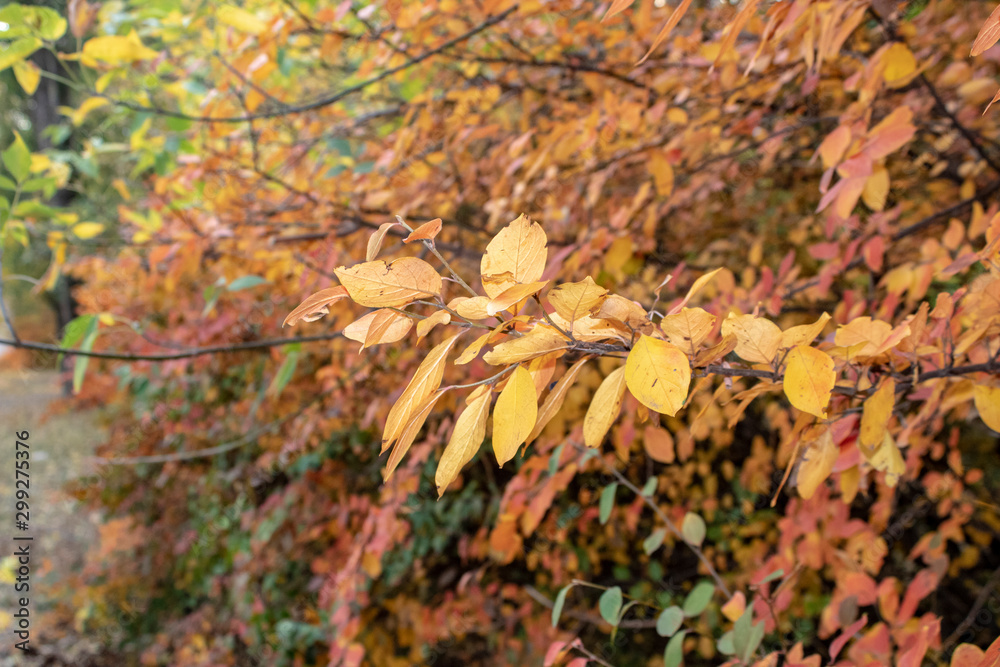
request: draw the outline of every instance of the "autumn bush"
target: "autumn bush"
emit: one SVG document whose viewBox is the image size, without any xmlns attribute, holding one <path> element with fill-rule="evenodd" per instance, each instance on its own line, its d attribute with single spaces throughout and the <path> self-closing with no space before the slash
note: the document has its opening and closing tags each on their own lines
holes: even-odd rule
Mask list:
<svg viewBox="0 0 1000 667">
<path fill-rule="evenodd" d="M 95 478 L 74 485 L 76 498 L 104 516 L 101 542 L 65 580 L 65 604 L 46 612 L 47 633 L 96 635 L 115 664 L 231 665 L 859 665 L 996 665 L 1000 579 L 997 452 L 1000 415 L 1000 135 L 995 124 L 1000 13 L 989 2 L 852 0 L 786 2 L 503 0 L 364 3 L 320 0 L 136 3 L 71 1 L 63 11 L 12 4 L 0 8 L 0 62 L 29 96 L 41 81 L 57 81 L 73 101 L 49 135 L 66 139 L 58 148 L 19 130 L 4 148 L 0 203 L 6 254 L 47 246 L 52 259 L 41 288 L 67 273 L 86 281 L 76 294 L 82 312 L 56 345 L 21 337 L 3 343 L 69 354 L 76 403 L 105 405 L 111 429 Z M 49 201 L 60 187 L 83 194 L 64 208 Z M 51 71 L 26 58 L 37 50 L 58 56 Z"/>
</svg>

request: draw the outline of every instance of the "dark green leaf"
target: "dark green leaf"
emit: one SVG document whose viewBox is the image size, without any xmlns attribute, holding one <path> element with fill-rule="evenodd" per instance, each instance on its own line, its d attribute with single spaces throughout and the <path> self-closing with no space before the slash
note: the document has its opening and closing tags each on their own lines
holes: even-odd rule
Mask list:
<svg viewBox="0 0 1000 667">
<path fill-rule="evenodd" d="M 603 489 L 599 503 L 599 520 L 602 525 L 606 523 L 614 506 L 615 500 L 615 496 L 618 485 L 616 482 L 610 484 Z"/>
</svg>

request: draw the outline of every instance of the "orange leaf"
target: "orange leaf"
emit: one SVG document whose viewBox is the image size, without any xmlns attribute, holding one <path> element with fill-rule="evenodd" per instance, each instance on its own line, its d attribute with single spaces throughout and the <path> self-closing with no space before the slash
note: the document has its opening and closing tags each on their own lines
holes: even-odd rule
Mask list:
<svg viewBox="0 0 1000 667">
<path fill-rule="evenodd" d="M 656 37 L 653 43 L 647 52 L 637 64 L 638 65 L 644 63 L 658 46 L 668 37 L 671 32 L 681 20 L 691 4 L 692 0 L 683 0 L 675 9 Z"/>
<path fill-rule="evenodd" d="M 404 243 L 408 243 L 419 240 L 433 240 L 442 229 L 442 219 L 436 218 L 423 224 L 418 227 L 404 239 Z"/>
<path fill-rule="evenodd" d="M 306 299 L 285 318 L 282 326 L 289 325 L 294 326 L 298 321 L 312 322 L 329 313 L 328 305 L 349 296 L 347 289 L 341 285 L 319 291 Z"/>
<path fill-rule="evenodd" d="M 980 30 L 973 44 L 970 55 L 974 57 L 979 55 L 992 46 L 1000 39 L 1000 5 L 991 14 Z"/>
<path fill-rule="evenodd" d="M 633 0 L 614 0 L 612 4 L 604 16 L 601 21 L 603 23 L 607 21 L 623 11 L 632 4 Z"/>
</svg>

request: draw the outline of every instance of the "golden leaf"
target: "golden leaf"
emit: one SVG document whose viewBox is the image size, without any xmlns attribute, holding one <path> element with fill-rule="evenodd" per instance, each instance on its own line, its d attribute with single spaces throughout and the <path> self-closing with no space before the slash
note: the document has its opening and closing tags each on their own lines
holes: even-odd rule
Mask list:
<svg viewBox="0 0 1000 667">
<path fill-rule="evenodd" d="M 611 293 L 590 313 L 599 319 L 616 320 L 633 329 L 637 329 L 649 322 L 646 312 L 642 306 L 634 301 Z"/>
<path fill-rule="evenodd" d="M 721 326 L 721 333 L 725 336 L 731 334 L 735 336 L 737 340 L 735 351 L 742 359 L 754 363 L 771 363 L 781 343 L 782 337 L 782 331 L 774 323 L 766 319 L 748 315 L 737 316 L 731 313 Z"/>
<path fill-rule="evenodd" d="M 529 283 L 539 281 L 544 271 L 547 257 L 546 236 L 540 225 L 522 214 L 499 232 L 489 243 L 481 263 L 481 273 L 484 290 L 493 299 L 514 284 Z"/>
<path fill-rule="evenodd" d="M 863 453 L 870 455 L 883 441 L 893 410 L 895 402 L 895 381 L 889 376 L 875 392 L 864 401 L 858 439 L 858 443 Z"/>
<path fill-rule="evenodd" d="M 558 314 L 568 322 L 572 322 L 587 315 L 593 309 L 599 306 L 608 293 L 606 289 L 598 286 L 589 275 L 583 281 L 572 283 L 565 283 L 558 285 L 548 292 L 547 299 Z"/>
<path fill-rule="evenodd" d="M 880 165 L 873 170 L 872 174 L 865 182 L 864 188 L 861 195 L 862 199 L 868 208 L 874 211 L 881 211 L 885 208 L 890 186 L 890 181 L 887 169 L 884 166 Z"/>
<path fill-rule="evenodd" d="M 496 345 L 494 349 L 484 355 L 484 361 L 492 365 L 510 364 L 528 360 L 554 351 L 563 349 L 568 346 L 568 341 L 561 335 L 547 328 L 537 326 L 524 336 Z"/>
<path fill-rule="evenodd" d="M 298 321 L 312 322 L 329 313 L 329 305 L 339 300 L 350 297 L 347 290 L 343 285 L 322 290 L 308 297 L 286 317 L 282 325 L 295 325 Z"/>
<path fill-rule="evenodd" d="M 970 55 L 974 57 L 979 55 L 994 45 L 1000 38 L 1000 5 L 991 14 L 980 30 L 974 42 Z"/>
<path fill-rule="evenodd" d="M 450 323 L 451 319 L 451 314 L 443 310 L 439 310 L 422 320 L 418 321 L 417 326 L 417 333 L 418 339 L 425 337 L 432 329 L 438 325 L 446 325 Z"/>
<path fill-rule="evenodd" d="M 907 82 L 917 69 L 917 63 L 913 54 L 906 45 L 900 42 L 893 42 L 881 56 L 885 65 L 882 71 L 885 82 L 891 87 L 897 87 Z"/>
<path fill-rule="evenodd" d="M 846 324 L 839 327 L 835 335 L 835 344 L 840 347 L 849 348 L 861 345 L 854 353 L 857 357 L 868 357 L 876 355 L 883 344 L 888 338 L 893 328 L 889 323 L 878 320 L 874 320 L 870 317 L 865 316 L 857 318 Z"/>
<path fill-rule="evenodd" d="M 539 281 L 526 284 L 520 284 L 511 286 L 496 296 L 487 304 L 486 310 L 487 316 L 493 316 L 500 312 L 507 310 L 539 291 L 547 285 L 549 281 Z"/>
<path fill-rule="evenodd" d="M 721 341 L 715 345 L 707 349 L 700 352 L 693 363 L 694 367 L 701 367 L 712 363 L 734 351 L 738 343 L 737 338 L 731 334 L 723 337 Z"/>
<path fill-rule="evenodd" d="M 526 440 L 527 444 L 533 442 L 561 408 L 570 389 L 583 366 L 591 357 L 585 356 L 572 365 L 548 393 L 538 412 L 535 425 Z"/>
<path fill-rule="evenodd" d="M 690 382 L 691 372 L 687 356 L 677 347 L 669 343 L 642 334 L 639 340 L 628 355 L 625 367 L 626 380 L 629 391 L 644 405 L 651 410 L 673 416 L 683 405 L 687 396 Z"/>
<path fill-rule="evenodd" d="M 584 419 L 583 432 L 585 445 L 592 448 L 597 447 L 602 443 L 609 429 L 619 415 L 626 387 L 625 376 L 625 367 L 623 366 L 611 372 L 600 385 L 594 395 Z"/>
<path fill-rule="evenodd" d="M 363 263 L 349 268 L 341 266 L 334 271 L 348 291 L 352 299 L 358 304 L 371 307 L 401 306 L 421 297 L 440 295 L 442 286 L 441 277 L 429 263 L 417 258 L 405 257 L 389 262 L 379 260 Z"/>
<path fill-rule="evenodd" d="M 246 33 L 256 35 L 263 34 L 268 28 L 268 24 L 251 13 L 245 10 L 229 5 L 223 5 L 217 9 L 216 17 L 219 22 Z"/>
<path fill-rule="evenodd" d="M 983 422 L 994 431 L 1000 433 L 1000 388 L 983 385 L 975 385 L 974 390 L 974 403 Z"/>
<path fill-rule="evenodd" d="M 455 365 L 463 365 L 468 363 L 477 357 L 483 346 L 487 343 L 493 332 L 487 332 L 479 337 L 464 350 L 455 361 Z"/>
<path fill-rule="evenodd" d="M 347 326 L 343 332 L 346 338 L 362 343 L 362 350 L 373 345 L 397 342 L 403 338 L 412 327 L 413 322 L 410 318 L 390 309 L 380 309 L 366 315 Z"/>
<path fill-rule="evenodd" d="M 700 308 L 682 308 L 678 313 L 664 317 L 660 323 L 660 327 L 671 343 L 680 348 L 693 353 L 698 346 L 704 341 L 711 331 L 716 319 L 713 315 Z"/>
<path fill-rule="evenodd" d="M 826 324 L 831 318 L 829 314 L 824 312 L 813 324 L 793 326 L 783 332 L 782 333 L 780 348 L 790 348 L 799 345 L 808 345 L 814 340 L 817 335 L 821 333 Z"/>
<path fill-rule="evenodd" d="M 668 315 L 672 315 L 677 313 L 699 292 L 723 269 L 719 268 L 705 274 L 696 279 L 682 301 L 671 309 Z"/>
<path fill-rule="evenodd" d="M 823 351 L 804 345 L 793 347 L 788 355 L 783 384 L 784 392 L 793 406 L 821 418 L 827 418 L 826 408 L 830 400 L 832 390 L 836 382 L 836 376 L 833 359 Z"/>
<path fill-rule="evenodd" d="M 834 442 L 830 430 L 826 428 L 822 435 L 810 445 L 803 455 L 797 474 L 797 485 L 800 495 L 807 500 L 812 497 L 816 490 L 830 475 L 839 453 L 839 449 Z"/>
<path fill-rule="evenodd" d="M 399 437 L 410 416 L 441 384 L 447 355 L 464 331 L 460 332 L 440 343 L 429 352 L 388 414 L 382 438 L 382 450 L 383 454 Z"/>
<path fill-rule="evenodd" d="M 485 437 L 491 399 L 491 392 L 488 388 L 475 394 L 475 398 L 470 397 L 466 408 L 457 419 L 449 442 L 439 461 L 435 476 L 435 483 L 440 497 L 478 450 Z"/>
<path fill-rule="evenodd" d="M 526 440 L 535 424 L 537 416 L 537 396 L 531 375 L 524 367 L 518 366 L 511 375 L 505 387 L 498 397 L 494 410 L 493 421 L 493 446 L 500 468 L 515 455 L 518 449 Z"/>
<path fill-rule="evenodd" d="M 487 311 L 487 307 L 490 302 L 490 297 L 480 296 L 478 297 L 466 298 L 462 297 L 460 302 L 456 299 L 452 301 L 450 306 L 462 317 L 468 320 L 480 320 L 485 319 L 490 316 Z"/>
<path fill-rule="evenodd" d="M 376 258 L 383 244 L 384 239 L 389 230 L 398 223 L 394 222 L 389 222 L 381 225 L 370 237 L 367 245 L 366 262 L 371 262 Z"/>
<path fill-rule="evenodd" d="M 447 389 L 436 391 L 430 396 L 415 410 L 403 429 L 389 457 L 383 479 L 388 480 L 404 456 L 408 451 L 438 399 L 446 393 Z"/>
<path fill-rule="evenodd" d="M 886 431 L 881 444 L 875 451 L 870 454 L 863 449 L 860 450 L 870 464 L 878 471 L 884 471 L 886 475 L 885 479 L 888 486 L 893 487 L 897 484 L 899 478 L 905 470 L 905 463 L 898 447 L 890 434 Z"/>
</svg>

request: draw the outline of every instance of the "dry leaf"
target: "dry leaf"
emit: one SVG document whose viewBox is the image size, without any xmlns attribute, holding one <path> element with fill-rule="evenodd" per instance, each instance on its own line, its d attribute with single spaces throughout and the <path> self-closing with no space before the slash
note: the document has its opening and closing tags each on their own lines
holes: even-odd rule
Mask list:
<svg viewBox="0 0 1000 667">
<path fill-rule="evenodd" d="M 496 314 L 509 309 L 534 294 L 538 292 L 548 284 L 548 281 L 539 281 L 526 284 L 513 285 L 495 297 L 487 304 L 486 311 L 488 316 L 495 316 Z"/>
<path fill-rule="evenodd" d="M 341 266 L 334 271 L 348 291 L 352 299 L 358 304 L 371 307 L 402 306 L 416 299 L 432 296 L 440 296 L 442 285 L 441 277 L 431 265 L 419 258 L 405 257 L 389 262 L 379 260 L 363 263 L 349 268 Z"/>
<path fill-rule="evenodd" d="M 825 428 L 822 435 L 807 448 L 804 454 L 798 470 L 797 485 L 800 495 L 807 500 L 812 497 L 816 490 L 830 475 L 839 453 L 839 449 L 834 442 L 830 430 Z"/>
<path fill-rule="evenodd" d="M 438 310 L 433 313 L 424 319 L 417 322 L 417 333 L 418 339 L 425 337 L 432 329 L 438 325 L 446 325 L 450 323 L 451 319 L 451 314 L 443 310 Z"/>
<path fill-rule="evenodd" d="M 565 349 L 568 345 L 567 340 L 561 335 L 547 328 L 537 326 L 527 334 L 521 337 L 510 340 L 495 346 L 494 349 L 484 355 L 484 361 L 492 365 L 503 365 L 521 362 L 558 350 Z"/>
<path fill-rule="evenodd" d="M 693 353 L 710 334 L 716 320 L 715 316 L 700 308 L 682 308 L 679 312 L 665 317 L 660 321 L 660 327 L 671 343 L 683 350 Z"/>
<path fill-rule="evenodd" d="M 599 307 L 601 303 L 608 294 L 607 290 L 599 286 L 588 276 L 583 281 L 572 283 L 565 283 L 558 285 L 548 292 L 547 299 L 559 315 L 567 322 L 573 322 L 585 316 L 595 308 Z"/>
<path fill-rule="evenodd" d="M 433 240 L 442 229 L 442 221 L 439 217 L 434 219 L 419 226 L 404 239 L 404 243 L 408 243 L 420 240 Z"/>
<path fill-rule="evenodd" d="M 878 390 L 864 401 L 858 440 L 859 445 L 866 456 L 874 453 L 875 448 L 883 442 L 895 403 L 895 381 L 889 376 L 881 385 Z"/>
<path fill-rule="evenodd" d="M 404 427 L 389 457 L 383 479 L 388 480 L 411 446 L 435 404 L 447 390 L 437 390 L 430 396 L 415 410 Z"/>
<path fill-rule="evenodd" d="M 413 322 L 410 318 L 390 309 L 380 309 L 366 315 L 347 326 L 343 332 L 346 338 L 362 343 L 362 350 L 373 345 L 397 342 L 403 338 L 412 327 Z"/>
<path fill-rule="evenodd" d="M 748 315 L 737 316 L 731 313 L 721 326 L 721 332 L 724 336 L 732 334 L 738 339 L 735 351 L 742 359 L 754 363 L 771 363 L 782 341 L 782 332 L 774 323 L 766 319 Z"/>
<path fill-rule="evenodd" d="M 591 357 L 587 356 L 580 359 L 569 368 L 547 395 L 538 412 L 535 425 L 526 440 L 529 444 L 537 438 L 545 427 L 558 412 L 564 403 L 567 393 L 574 383 L 577 376 L 584 365 Z"/>
<path fill-rule="evenodd" d="M 282 326 L 288 325 L 293 326 L 300 321 L 311 322 L 319 319 L 328 313 L 330 304 L 342 299 L 350 297 L 347 289 L 341 285 L 319 291 L 306 299 L 285 318 Z"/>
<path fill-rule="evenodd" d="M 389 230 L 398 223 L 395 222 L 383 223 L 370 237 L 367 245 L 366 262 L 371 262 L 376 258 L 383 244 L 384 238 Z"/>
<path fill-rule="evenodd" d="M 522 214 L 499 232 L 489 243 L 481 263 L 481 275 L 484 289 L 489 297 L 494 298 L 513 285 L 520 283 L 532 283 L 540 280 L 544 271 L 547 257 L 546 236 L 540 225 L 532 221 Z"/>
</svg>

